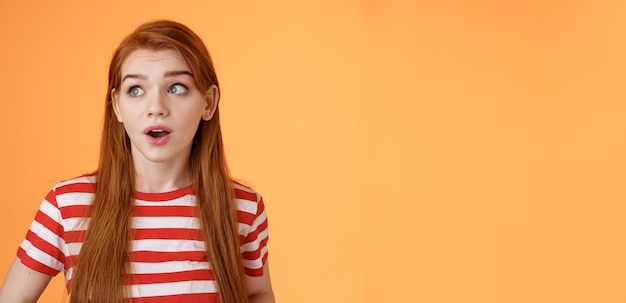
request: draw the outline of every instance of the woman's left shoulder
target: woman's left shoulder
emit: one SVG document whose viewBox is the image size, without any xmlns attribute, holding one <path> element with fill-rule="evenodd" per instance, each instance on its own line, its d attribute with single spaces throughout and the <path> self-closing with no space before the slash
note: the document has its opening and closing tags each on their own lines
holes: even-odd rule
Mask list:
<svg viewBox="0 0 626 303">
<path fill-rule="evenodd" d="M 253 216 L 258 216 L 264 213 L 265 207 L 262 196 L 257 192 L 250 186 L 243 183 L 239 181 L 233 181 L 234 196 L 234 200 L 238 211 L 240 215 L 245 214 Z"/>
<path fill-rule="evenodd" d="M 235 196 L 235 199 L 246 200 L 252 202 L 259 202 L 262 200 L 261 195 L 250 186 L 242 182 L 237 180 L 233 180 L 233 188 Z"/>
</svg>

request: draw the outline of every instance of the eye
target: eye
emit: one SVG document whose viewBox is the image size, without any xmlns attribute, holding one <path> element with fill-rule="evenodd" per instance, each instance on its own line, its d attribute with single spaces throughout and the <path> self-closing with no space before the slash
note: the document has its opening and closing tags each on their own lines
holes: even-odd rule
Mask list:
<svg viewBox="0 0 626 303">
<path fill-rule="evenodd" d="M 131 95 L 129 96 L 134 96 L 134 97 L 143 95 L 144 93 L 143 89 L 137 86 L 133 86 L 128 89 L 127 94 Z"/>
<path fill-rule="evenodd" d="M 185 85 L 181 84 L 175 84 L 171 86 L 168 91 L 169 93 L 177 95 L 184 94 L 188 92 L 188 89 Z"/>
</svg>

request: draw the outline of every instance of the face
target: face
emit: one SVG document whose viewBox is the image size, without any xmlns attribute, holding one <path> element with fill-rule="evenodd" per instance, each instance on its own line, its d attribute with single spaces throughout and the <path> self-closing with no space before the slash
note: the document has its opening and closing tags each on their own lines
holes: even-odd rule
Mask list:
<svg viewBox="0 0 626 303">
<path fill-rule="evenodd" d="M 122 81 L 120 86 L 112 91 L 113 105 L 118 121 L 123 123 L 131 142 L 131 150 L 134 161 L 138 165 L 154 163 L 188 163 L 193 139 L 201 119 L 209 120 L 213 117 L 219 98 L 218 88 L 213 85 L 206 91 L 199 91 L 194 82 L 191 70 L 178 52 L 173 50 L 154 51 L 141 48 L 131 53 L 121 66 Z"/>
</svg>

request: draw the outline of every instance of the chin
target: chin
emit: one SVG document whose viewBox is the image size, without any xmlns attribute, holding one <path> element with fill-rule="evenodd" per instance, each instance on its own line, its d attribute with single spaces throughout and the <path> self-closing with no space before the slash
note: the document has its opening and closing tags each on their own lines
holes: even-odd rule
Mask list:
<svg viewBox="0 0 626 303">
<path fill-rule="evenodd" d="M 172 149 L 173 146 L 163 146 L 156 148 L 150 146 L 143 148 L 138 148 L 136 147 L 131 149 L 134 159 L 136 155 L 140 158 L 134 160 L 145 161 L 152 163 L 158 163 L 177 162 L 183 158 L 187 158 L 188 161 L 191 150 L 191 146 L 190 144 L 188 152 L 185 148 L 181 149 Z"/>
<path fill-rule="evenodd" d="M 168 152 L 166 153 L 162 151 L 154 152 L 143 152 L 139 151 L 140 157 L 144 159 L 149 162 L 156 163 L 164 163 L 172 161 L 176 159 L 176 155 L 173 154 Z"/>
<path fill-rule="evenodd" d="M 145 157 L 148 161 L 156 163 L 163 163 L 170 162 L 176 159 L 176 157 L 169 155 L 148 155 Z"/>
</svg>

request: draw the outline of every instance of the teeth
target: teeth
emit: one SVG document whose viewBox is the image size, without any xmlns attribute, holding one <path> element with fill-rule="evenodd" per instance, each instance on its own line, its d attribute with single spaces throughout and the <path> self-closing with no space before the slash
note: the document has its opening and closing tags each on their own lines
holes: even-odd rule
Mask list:
<svg viewBox="0 0 626 303">
<path fill-rule="evenodd" d="M 160 138 L 168 135 L 169 133 L 170 132 L 162 129 L 153 129 L 149 131 L 146 134 L 154 138 Z"/>
</svg>

